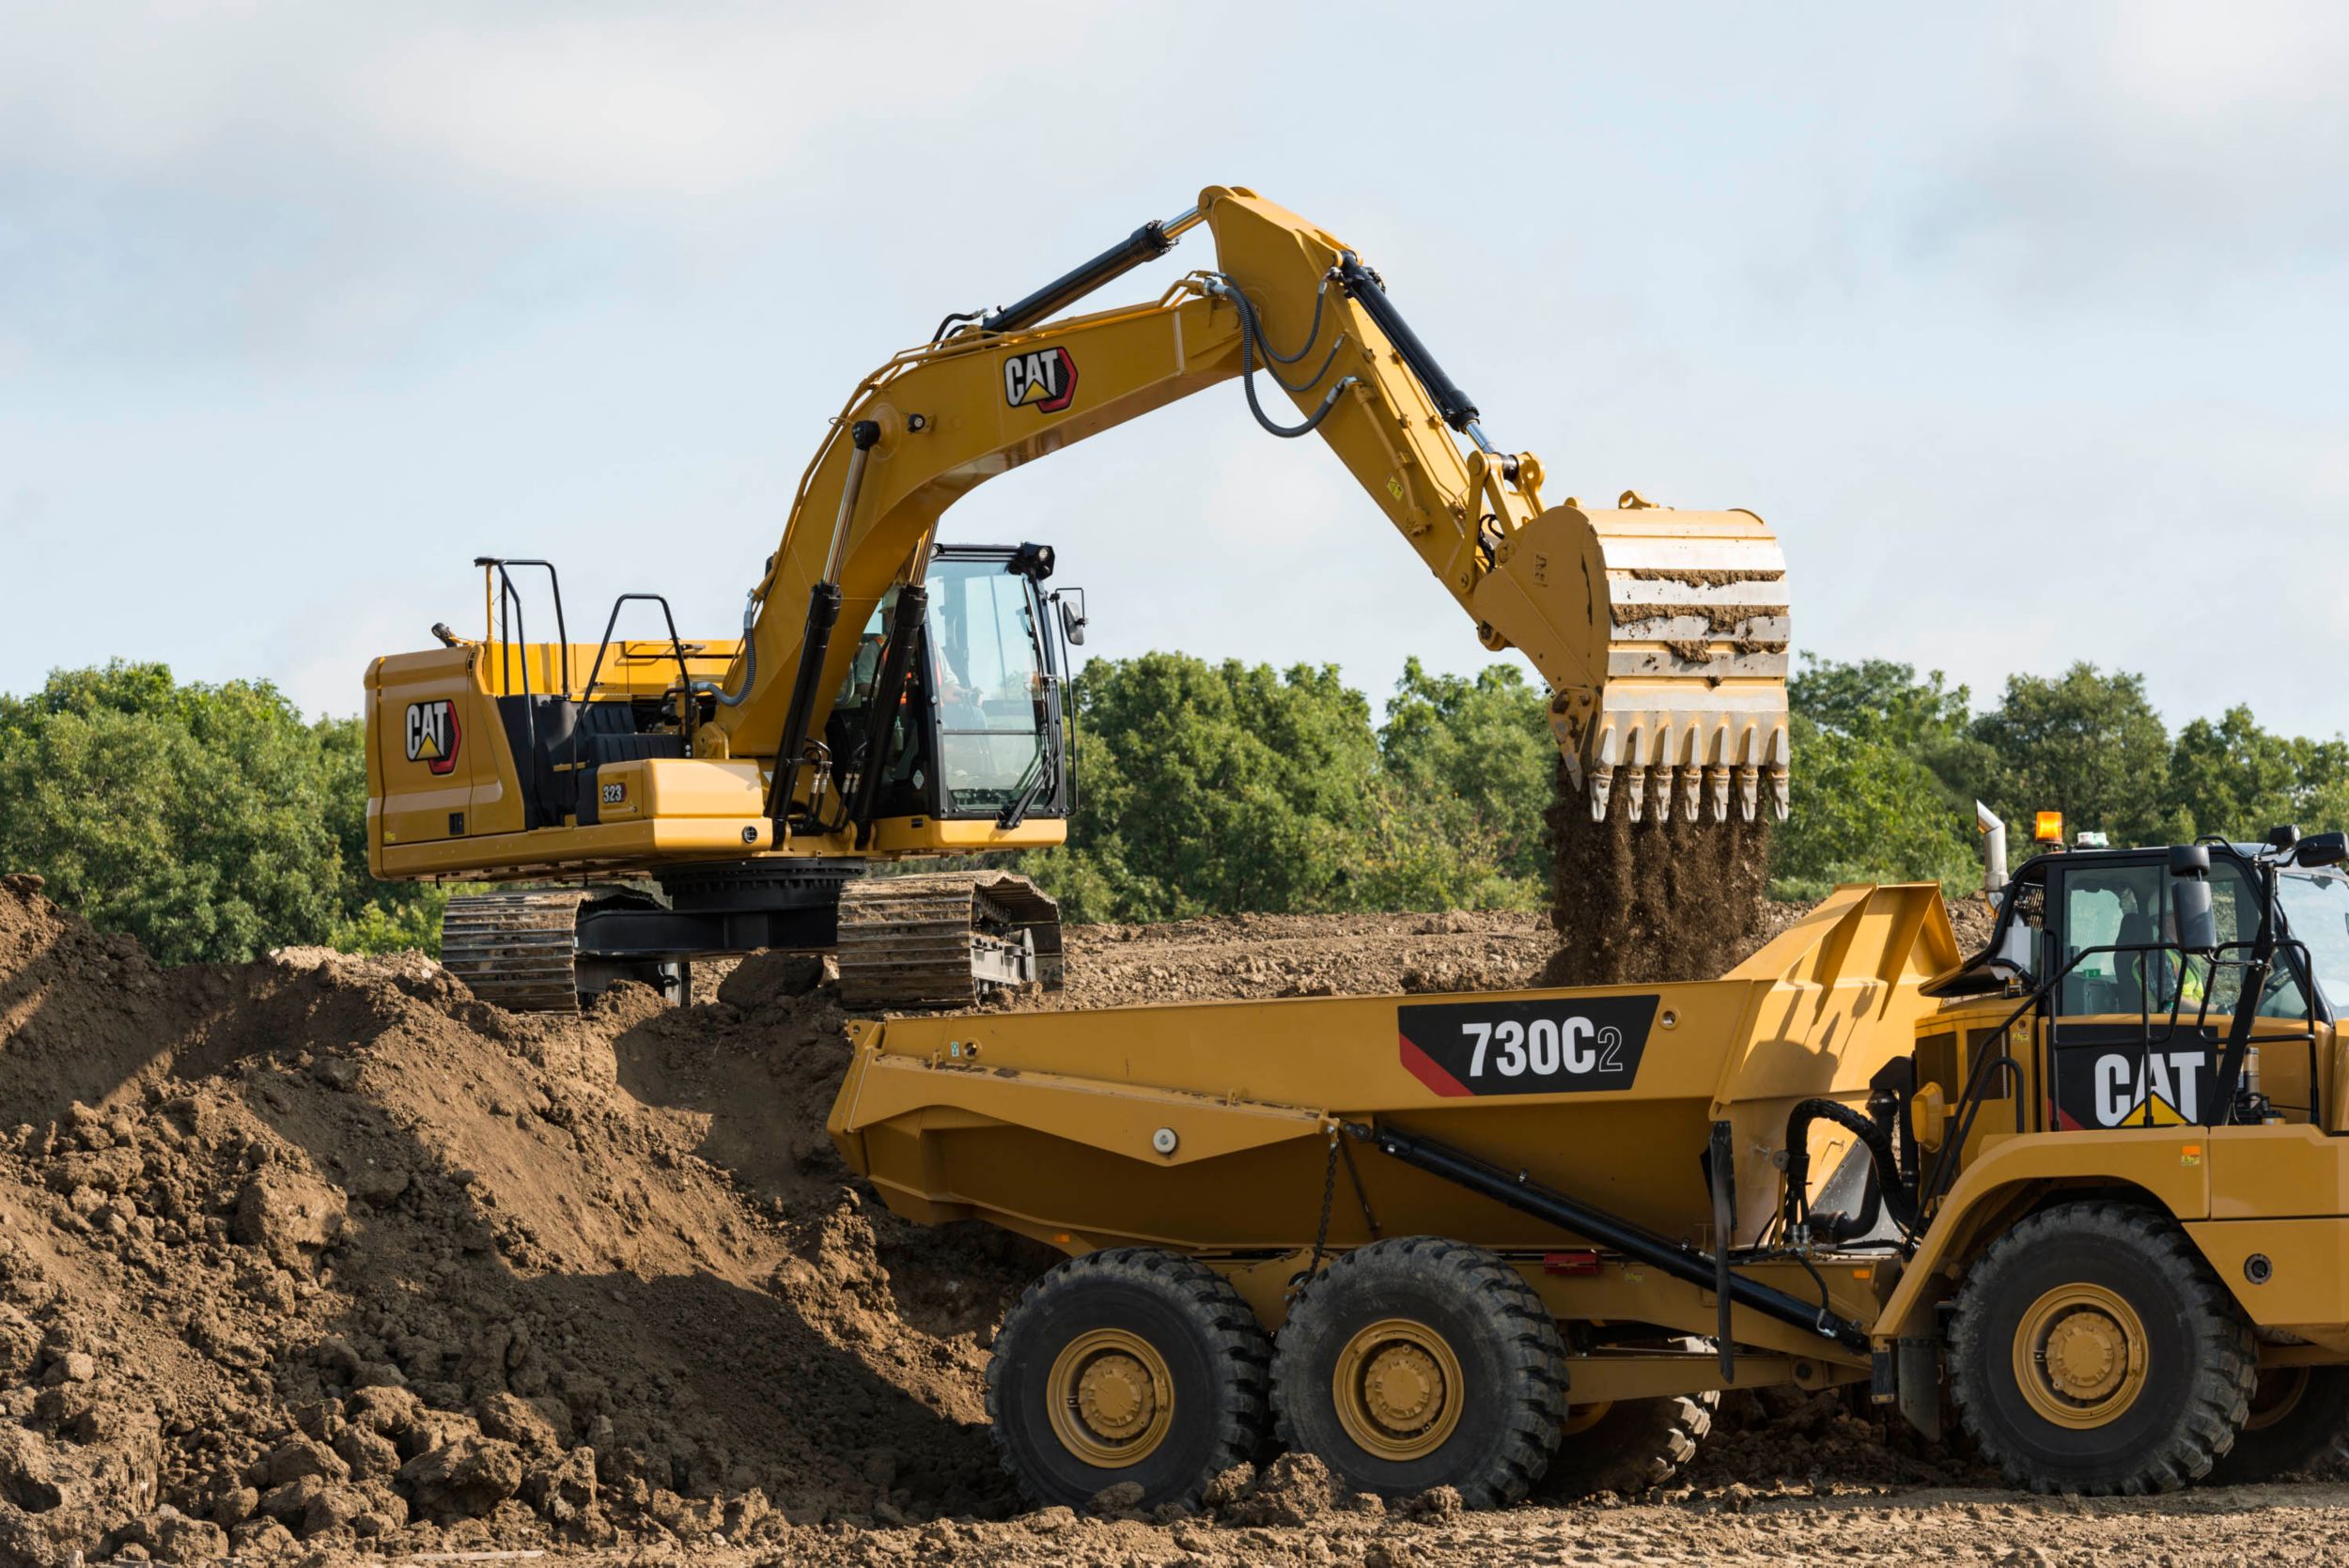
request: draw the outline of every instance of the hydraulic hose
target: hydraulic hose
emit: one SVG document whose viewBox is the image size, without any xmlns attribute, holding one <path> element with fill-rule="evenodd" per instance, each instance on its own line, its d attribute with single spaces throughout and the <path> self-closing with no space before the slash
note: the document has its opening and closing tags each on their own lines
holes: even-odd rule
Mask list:
<svg viewBox="0 0 2349 1568">
<path fill-rule="evenodd" d="M 1789 1113 L 1786 1133 L 1786 1213 L 1790 1221 L 1809 1219 L 1808 1183 L 1809 1173 L 1808 1134 L 1812 1122 L 1825 1119 L 1854 1133 L 1869 1151 L 1876 1178 L 1875 1189 L 1858 1216 L 1842 1216 L 1829 1225 L 1826 1239 L 1842 1242 L 1874 1228 L 1878 1191 L 1883 1204 L 1905 1234 L 1912 1233 L 1919 1214 L 1915 1189 L 1905 1181 L 1889 1130 L 1880 1123 L 1831 1099 L 1809 1098 L 1797 1103 Z"/>
<path fill-rule="evenodd" d="M 1283 365 L 1293 365 L 1303 359 L 1317 340 L 1330 285 L 1326 277 L 1315 295 L 1315 307 L 1307 334 L 1299 349 L 1294 354 L 1283 354 L 1259 335 L 1258 346 L 1268 359 Z M 1309 386 L 1320 379 L 1317 374 L 1303 384 Z M 1299 387 L 1289 389 L 1295 391 L 1303 390 Z"/>
<path fill-rule="evenodd" d="M 706 681 L 692 682 L 688 690 L 694 694 L 709 696 L 725 708 L 738 706 L 746 700 L 754 685 L 757 666 L 754 626 L 759 598 L 754 589 L 747 598 L 742 623 L 742 652 L 744 667 L 740 690 L 731 693 L 724 691 L 720 683 Z"/>
<path fill-rule="evenodd" d="M 1240 318 L 1243 346 L 1243 388 L 1251 412 L 1260 427 L 1269 433 L 1284 439 L 1295 439 L 1315 432 L 1334 408 L 1340 396 L 1357 382 L 1350 375 L 1332 386 L 1317 408 L 1298 426 L 1282 426 L 1264 411 L 1253 382 L 1258 366 L 1254 356 L 1260 344 L 1260 329 L 1254 309 L 1243 292 L 1224 279 L 1210 279 L 1206 287 L 1211 294 L 1233 302 Z M 1290 391 L 1301 391 L 1327 371 L 1338 347 L 1333 344 L 1330 356 L 1315 377 Z"/>
</svg>

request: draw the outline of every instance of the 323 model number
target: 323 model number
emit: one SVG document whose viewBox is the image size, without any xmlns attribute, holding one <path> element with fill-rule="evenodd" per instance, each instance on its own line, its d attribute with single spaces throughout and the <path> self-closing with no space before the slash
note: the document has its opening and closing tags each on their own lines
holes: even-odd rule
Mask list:
<svg viewBox="0 0 2349 1568">
<path fill-rule="evenodd" d="M 1446 1096 L 1619 1092 L 1632 1087 L 1661 1001 L 1657 995 L 1615 994 L 1398 1004 L 1397 1025 L 1401 1064 L 1436 1094 Z"/>
</svg>

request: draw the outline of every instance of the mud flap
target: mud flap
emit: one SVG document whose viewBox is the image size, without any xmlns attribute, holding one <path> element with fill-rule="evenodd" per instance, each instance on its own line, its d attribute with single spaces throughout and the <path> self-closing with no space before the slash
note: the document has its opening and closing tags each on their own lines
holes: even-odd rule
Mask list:
<svg viewBox="0 0 2349 1568">
<path fill-rule="evenodd" d="M 1926 1439 L 1938 1442 L 1942 1436 L 1942 1404 L 1940 1347 L 1938 1341 L 1928 1338 L 1904 1338 L 1896 1343 L 1896 1409 Z"/>
</svg>

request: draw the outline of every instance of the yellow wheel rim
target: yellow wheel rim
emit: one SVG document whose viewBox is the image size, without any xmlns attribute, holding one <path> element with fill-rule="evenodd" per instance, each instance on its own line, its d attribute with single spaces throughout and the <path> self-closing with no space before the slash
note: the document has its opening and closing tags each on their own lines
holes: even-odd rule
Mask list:
<svg viewBox="0 0 2349 1568">
<path fill-rule="evenodd" d="M 1375 1323 L 1355 1333 L 1339 1354 L 1332 1375 L 1332 1399 L 1343 1429 L 1360 1448 L 1382 1459 L 1400 1462 L 1418 1459 L 1439 1449 L 1456 1428 L 1464 1404 L 1464 1381 L 1456 1357 L 1441 1335 L 1417 1321 L 1396 1318 Z"/>
<path fill-rule="evenodd" d="M 2288 1417 L 2302 1400 L 2310 1384 L 2310 1372 L 2306 1366 L 2275 1368 L 2262 1373 L 2258 1376 L 2244 1430 L 2248 1432 L 2273 1425 Z"/>
<path fill-rule="evenodd" d="M 1141 1462 L 1160 1446 L 1172 1425 L 1174 1409 L 1174 1383 L 1164 1359 L 1147 1341 L 1125 1329 L 1099 1328 L 1076 1337 L 1057 1355 L 1047 1379 L 1047 1405 L 1052 1430 L 1066 1448 L 1088 1464 L 1104 1468 L 1123 1468 Z"/>
<path fill-rule="evenodd" d="M 2130 1409 L 2142 1390 L 2147 1368 L 2147 1335 L 2137 1311 L 2118 1294 L 2094 1284 L 2072 1283 L 2046 1292 L 2022 1315 L 2014 1339 L 2014 1372 L 2025 1398 L 2038 1414 L 2060 1426 L 2084 1430 L 2106 1425 Z"/>
<path fill-rule="evenodd" d="M 1570 1437 L 1583 1434 L 1603 1421 L 1612 1407 L 1613 1401 L 1602 1401 L 1596 1403 L 1570 1405 L 1562 1429 L 1562 1436 Z"/>
</svg>

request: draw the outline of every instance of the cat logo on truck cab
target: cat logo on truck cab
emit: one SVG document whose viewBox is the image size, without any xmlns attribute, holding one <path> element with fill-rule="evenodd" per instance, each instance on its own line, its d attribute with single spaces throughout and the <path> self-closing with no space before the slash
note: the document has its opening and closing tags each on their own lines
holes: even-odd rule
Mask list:
<svg viewBox="0 0 2349 1568">
<path fill-rule="evenodd" d="M 454 771 L 461 735 L 452 701 L 443 699 L 408 705 L 406 711 L 406 756 L 412 762 L 424 761 L 433 775 L 445 775 Z"/>
<path fill-rule="evenodd" d="M 1059 412 L 1070 406 L 1079 376 L 1072 355 L 1061 347 L 1011 355 L 1003 363 L 1003 382 L 1007 404 L 1015 407 L 1030 405 L 1046 413 Z"/>
</svg>

